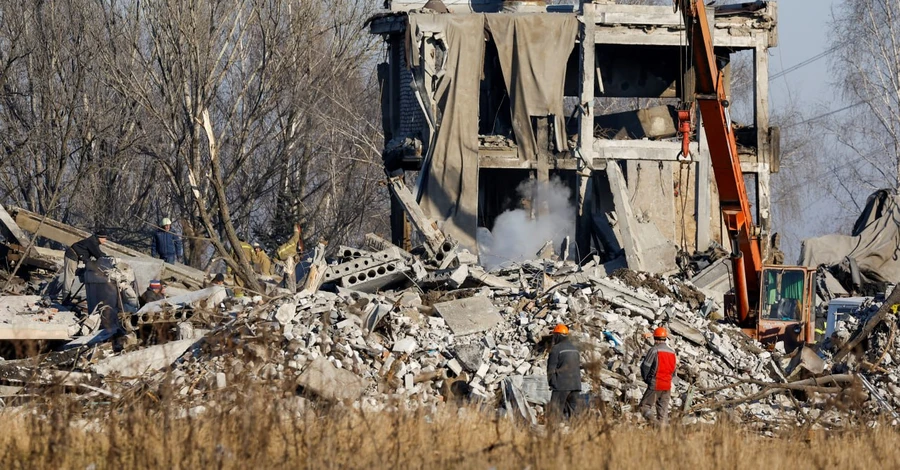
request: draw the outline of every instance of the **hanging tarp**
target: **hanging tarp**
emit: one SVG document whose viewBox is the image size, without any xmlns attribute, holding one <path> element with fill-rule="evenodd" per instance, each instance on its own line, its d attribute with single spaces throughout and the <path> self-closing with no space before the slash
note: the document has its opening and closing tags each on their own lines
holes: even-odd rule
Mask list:
<svg viewBox="0 0 900 470">
<path fill-rule="evenodd" d="M 467 247 L 475 247 L 475 234 L 477 222 L 478 166 L 478 102 L 485 44 L 484 35 L 484 14 L 410 14 L 407 32 L 411 64 L 415 67 L 420 66 L 422 45 L 429 40 L 436 53 L 434 69 L 427 72 L 435 82 L 433 97 L 437 112 L 436 136 L 423 170 L 423 176 L 419 191 L 421 206 L 426 215 L 440 224 L 443 231 Z"/>
<path fill-rule="evenodd" d="M 562 133 L 564 127 L 563 103 L 566 66 L 574 46 L 579 27 L 578 19 L 573 15 L 553 14 L 486 14 L 488 27 L 498 52 L 499 60 L 510 99 L 514 132 L 519 150 L 519 158 L 532 161 L 537 159 L 537 144 L 531 117 L 554 116 L 556 146 L 560 149 L 564 148 L 565 137 Z"/>
<path fill-rule="evenodd" d="M 825 265 L 850 276 L 850 259 L 854 260 L 859 269 L 863 283 L 900 283 L 900 198 L 888 190 L 879 190 L 870 196 L 862 213 L 856 222 L 850 236 L 833 234 L 811 239 L 805 240 L 801 252 L 801 265 L 813 267 Z"/>
</svg>

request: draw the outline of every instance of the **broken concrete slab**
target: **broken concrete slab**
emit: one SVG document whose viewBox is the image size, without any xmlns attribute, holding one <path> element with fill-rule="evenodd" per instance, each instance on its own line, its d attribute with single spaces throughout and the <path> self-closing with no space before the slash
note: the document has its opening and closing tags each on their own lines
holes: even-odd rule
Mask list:
<svg viewBox="0 0 900 470">
<path fill-rule="evenodd" d="M 502 319 L 488 297 L 476 296 L 469 298 L 440 303 L 434 305 L 435 310 L 439 313 L 456 336 L 463 336 L 488 330 L 502 321 Z"/>
<path fill-rule="evenodd" d="M 41 237 L 69 246 L 91 235 L 87 232 L 20 208 L 10 207 L 10 212 L 15 218 L 15 222 L 24 230 L 34 233 Z M 190 281 L 198 285 L 205 281 L 206 275 L 203 271 L 180 264 L 165 264 L 164 276 L 171 276 L 183 281 Z M 146 259 L 154 259 L 149 256 L 136 250 L 109 241 L 104 244 L 103 249 L 105 253 L 118 257 L 132 257 Z"/>
<path fill-rule="evenodd" d="M 597 278 L 590 278 L 591 283 L 596 287 L 595 295 L 598 295 L 614 305 L 625 308 L 650 320 L 655 320 L 656 316 L 655 309 L 659 307 L 651 299 L 636 292 L 609 279 Z"/>
<path fill-rule="evenodd" d="M 595 117 L 595 128 L 600 129 L 600 137 L 607 139 L 621 140 L 636 139 L 659 139 L 677 136 L 676 124 L 677 120 L 674 106 L 668 105 L 654 107 L 602 115 Z"/>
<path fill-rule="evenodd" d="M 494 288 L 507 289 L 516 289 L 518 286 L 495 275 L 488 273 L 481 266 L 469 266 L 468 271 L 469 279 L 486 286 Z"/>
<path fill-rule="evenodd" d="M 349 371 L 337 368 L 323 356 L 314 360 L 298 378 L 297 384 L 307 392 L 324 399 L 332 401 L 353 400 L 360 397 L 365 390 L 368 384 L 366 380 Z"/>
<path fill-rule="evenodd" d="M 701 331 L 678 319 L 671 319 L 668 324 L 670 330 L 675 334 L 691 342 L 700 346 L 705 346 L 707 342 L 705 337 Z"/>
<path fill-rule="evenodd" d="M 198 341 L 194 339 L 186 339 L 162 344 L 104 359 L 94 366 L 95 372 L 103 376 L 115 373 L 125 377 L 138 377 L 146 373 L 160 370 L 171 365 Z"/>
<path fill-rule="evenodd" d="M 29 239 L 23 230 L 19 226 L 14 219 L 0 203 L 0 234 L 6 239 L 8 243 L 14 243 L 24 247 L 28 246 Z"/>
<path fill-rule="evenodd" d="M 161 312 L 169 308 L 191 307 L 194 308 L 212 308 L 225 300 L 228 296 L 226 288 L 222 286 L 213 286 L 186 294 L 157 301 L 148 303 L 138 310 L 137 315 L 151 314 Z"/>
<path fill-rule="evenodd" d="M 469 276 L 469 266 L 464 264 L 453 270 L 450 274 L 448 284 L 449 282 L 450 287 L 455 289 L 460 288 Z"/>
<path fill-rule="evenodd" d="M 100 329 L 91 334 L 78 337 L 67 343 L 63 347 L 63 349 L 69 349 L 82 346 L 90 346 L 101 343 L 110 339 L 116 334 L 111 330 Z"/>
<path fill-rule="evenodd" d="M 514 376 L 510 378 L 520 387 L 525 395 L 526 400 L 530 403 L 534 404 L 545 405 L 549 403 L 552 395 L 546 375 L 530 375 L 526 376 Z"/>
<path fill-rule="evenodd" d="M 454 349 L 454 353 L 460 364 L 467 370 L 471 372 L 477 371 L 482 365 L 484 358 L 484 346 L 479 343 L 472 343 L 468 344 L 460 345 Z"/>
<path fill-rule="evenodd" d="M 792 358 L 788 366 L 785 370 L 785 374 L 790 377 L 801 371 L 806 371 L 814 375 L 819 375 L 823 373 L 827 363 L 811 348 L 803 345 L 800 350 Z"/>
<path fill-rule="evenodd" d="M 69 311 L 60 311 L 50 308 L 45 308 L 39 305 L 41 296 L 2 296 L 0 300 L 0 340 L 68 340 L 80 331 L 80 326 L 74 313 Z"/>
<path fill-rule="evenodd" d="M 292 320 L 296 314 L 296 304 L 288 302 L 289 303 L 282 304 L 275 313 L 274 317 L 282 326 L 290 324 Z"/>
<path fill-rule="evenodd" d="M 137 293 L 143 293 L 149 286 L 150 280 L 157 280 L 162 278 L 165 267 L 165 263 L 162 259 L 127 257 L 121 257 L 119 261 L 130 267 L 134 275 Z"/>
<path fill-rule="evenodd" d="M 403 353 L 407 354 L 411 353 L 417 349 L 418 345 L 415 339 L 411 337 L 406 337 L 402 339 L 395 342 L 392 348 L 392 352 Z"/>
<path fill-rule="evenodd" d="M 33 312 L 37 310 L 36 306 L 41 300 L 41 296 L 31 295 L 25 296 L 0 296 L 0 317 L 4 318 L 13 315 L 25 312 Z"/>
</svg>

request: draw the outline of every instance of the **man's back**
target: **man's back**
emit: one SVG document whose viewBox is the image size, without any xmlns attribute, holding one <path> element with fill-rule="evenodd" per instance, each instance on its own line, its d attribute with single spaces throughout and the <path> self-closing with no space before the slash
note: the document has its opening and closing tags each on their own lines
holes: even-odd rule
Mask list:
<svg viewBox="0 0 900 470">
<path fill-rule="evenodd" d="M 79 260 L 90 260 L 91 258 L 98 259 L 105 256 L 100 247 L 100 243 L 97 237 L 91 236 L 81 240 L 72 245 L 71 248 Z"/>
<path fill-rule="evenodd" d="M 552 390 L 567 390 L 574 391 L 581 390 L 580 353 L 576 347 L 566 338 L 557 343 L 551 350 L 548 360 L 548 382 Z"/>
<path fill-rule="evenodd" d="M 641 372 L 643 380 L 654 390 L 663 391 L 667 391 L 671 389 L 672 378 L 677 366 L 677 357 L 674 350 L 664 343 L 656 343 L 648 352 L 641 365 Z"/>
</svg>

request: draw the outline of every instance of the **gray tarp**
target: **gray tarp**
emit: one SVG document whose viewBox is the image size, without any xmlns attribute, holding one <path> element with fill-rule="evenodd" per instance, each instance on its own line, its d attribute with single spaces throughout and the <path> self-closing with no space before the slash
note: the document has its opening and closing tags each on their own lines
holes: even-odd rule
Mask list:
<svg viewBox="0 0 900 470">
<path fill-rule="evenodd" d="M 425 38 L 434 38 L 446 48 L 443 64 L 437 71 L 438 80 L 434 94 L 434 100 L 438 109 L 439 121 L 436 137 L 420 190 L 420 204 L 426 215 L 439 223 L 443 231 L 465 246 L 476 247 L 474 236 L 477 224 L 478 132 L 478 102 L 485 44 L 484 37 L 484 15 L 478 14 L 444 15 L 436 14 L 410 14 L 408 31 L 412 66 L 420 65 L 419 46 Z"/>
<path fill-rule="evenodd" d="M 835 266 L 849 274 L 847 258 L 855 259 L 859 267 L 863 282 L 874 283 L 890 282 L 897 283 L 900 279 L 900 198 L 887 190 L 879 190 L 869 197 L 865 209 L 858 219 L 850 236 L 833 234 L 811 239 L 805 240 L 801 252 L 801 265 L 815 267 L 820 265 Z"/>
<path fill-rule="evenodd" d="M 435 141 L 425 168 L 419 193 L 421 205 L 426 215 L 440 223 L 443 231 L 470 249 L 476 249 L 478 174 L 478 129 L 480 84 L 484 66 L 485 26 L 489 24 L 499 55 L 504 80 L 509 91 L 515 133 L 521 159 L 534 160 L 538 150 L 531 122 L 531 116 L 556 116 L 557 143 L 562 146 L 563 86 L 567 61 L 574 46 L 578 28 L 578 21 L 573 15 L 553 14 L 461 14 L 447 15 L 410 13 L 407 34 L 409 62 L 414 68 L 422 65 L 421 49 L 424 42 L 430 41 L 436 45 L 434 73 L 437 83 L 433 92 L 438 119 Z"/>
<path fill-rule="evenodd" d="M 564 142 L 561 133 L 564 128 L 563 103 L 566 66 L 577 36 L 579 23 L 574 15 L 552 14 L 486 14 L 488 26 L 497 48 L 505 83 L 510 96 L 510 105 L 513 116 L 513 127 L 521 158 L 535 161 L 537 154 L 537 144 L 531 120 L 531 116 L 544 117 L 554 115 L 558 148 L 563 148 Z"/>
</svg>

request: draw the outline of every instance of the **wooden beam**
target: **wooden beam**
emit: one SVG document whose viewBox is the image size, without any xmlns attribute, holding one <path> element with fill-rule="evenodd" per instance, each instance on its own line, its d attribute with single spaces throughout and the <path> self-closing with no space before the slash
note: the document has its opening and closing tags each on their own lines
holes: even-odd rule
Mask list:
<svg viewBox="0 0 900 470">
<path fill-rule="evenodd" d="M 42 216 L 20 208 L 11 208 L 12 215 L 14 214 L 16 223 L 23 229 L 36 234 L 41 237 L 69 246 L 91 235 L 90 233 Z M 187 280 L 202 284 L 205 280 L 206 276 L 204 272 L 185 265 L 178 265 L 165 263 L 163 276 Z M 125 257 L 152 258 L 139 251 L 108 241 L 103 247 L 104 252 L 116 256 Z"/>
</svg>

